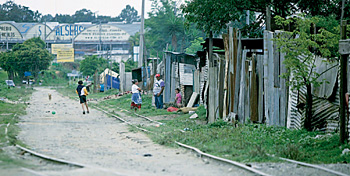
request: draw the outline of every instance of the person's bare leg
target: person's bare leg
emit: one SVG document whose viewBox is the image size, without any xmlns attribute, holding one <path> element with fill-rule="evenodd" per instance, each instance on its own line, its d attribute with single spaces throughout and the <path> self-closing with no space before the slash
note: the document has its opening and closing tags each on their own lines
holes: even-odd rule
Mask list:
<svg viewBox="0 0 350 176">
<path fill-rule="evenodd" d="M 83 111 L 83 114 L 85 114 L 84 103 L 81 103 Z"/>
<path fill-rule="evenodd" d="M 87 113 L 89 113 L 89 109 L 87 103 L 88 102 L 85 102 L 86 110 L 87 108 Z"/>
</svg>

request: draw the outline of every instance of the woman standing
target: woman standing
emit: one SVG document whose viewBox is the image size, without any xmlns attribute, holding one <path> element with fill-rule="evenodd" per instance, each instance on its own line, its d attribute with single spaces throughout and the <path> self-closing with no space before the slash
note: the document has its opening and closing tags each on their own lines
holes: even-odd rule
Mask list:
<svg viewBox="0 0 350 176">
<path fill-rule="evenodd" d="M 138 108 L 140 110 L 141 108 L 142 100 L 140 91 L 142 90 L 138 87 L 138 81 L 139 80 L 135 79 L 133 80 L 132 81 L 133 85 L 132 86 L 132 96 L 131 109 L 135 109 L 135 112 Z"/>
</svg>

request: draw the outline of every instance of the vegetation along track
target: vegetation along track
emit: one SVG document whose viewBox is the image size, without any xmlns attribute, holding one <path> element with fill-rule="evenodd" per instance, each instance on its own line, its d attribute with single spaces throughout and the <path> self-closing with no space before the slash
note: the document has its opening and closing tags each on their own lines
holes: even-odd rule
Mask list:
<svg viewBox="0 0 350 176">
<path fill-rule="evenodd" d="M 241 163 L 218 157 L 202 152 L 200 150 L 190 146 L 174 141 L 176 144 L 187 149 L 190 149 L 194 151 L 200 156 L 204 156 L 211 159 L 226 163 L 231 164 L 237 167 L 261 176 L 268 176 L 270 175 L 260 171 Z M 142 131 L 159 135 L 161 135 L 153 132 L 140 127 L 139 118 L 131 117 L 126 115 L 123 117 L 129 119 L 127 120 L 126 120 L 116 115 L 114 111 L 113 112 L 107 111 L 99 107 L 95 106 L 93 106 L 97 109 L 107 114 L 116 118 L 117 119 Z M 143 122 L 147 122 L 152 125 L 153 124 L 163 124 L 163 123 L 156 121 L 144 116 L 134 113 L 136 117 L 141 117 L 141 118 Z M 131 112 L 129 111 L 118 107 L 118 109 L 128 112 Z"/>
<path fill-rule="evenodd" d="M 110 105 L 106 105 L 107 107 L 112 108 L 116 108 L 122 111 L 128 112 L 133 114 L 136 116 L 131 117 L 123 113 L 124 117 L 122 118 L 114 114 L 120 114 L 120 112 L 118 113 L 114 112 L 116 111 L 105 110 L 99 107 L 95 106 L 94 105 L 95 108 L 100 110 L 107 114 L 108 114 L 116 118 L 121 121 L 126 123 L 142 131 L 155 134 L 160 135 L 148 130 L 139 127 L 144 125 L 147 123 L 150 125 L 158 124 L 163 125 L 163 123 L 153 120 L 147 117 L 125 109 L 118 107 L 113 107 Z M 222 158 L 212 155 L 205 153 L 194 147 L 175 141 L 174 141 L 176 144 L 187 149 L 191 150 L 195 152 L 200 156 L 204 156 L 208 158 L 227 163 L 231 164 L 235 166 L 254 173 L 260 175 L 269 175 L 246 165 L 238 162 Z M 343 173 L 330 169 L 317 165 L 307 163 L 280 157 L 277 157 L 281 160 L 311 169 L 313 169 L 324 172 L 328 174 L 330 174 L 342 176 L 350 176 L 350 175 Z M 141 118 L 136 118 L 134 117 L 139 117 Z"/>
</svg>

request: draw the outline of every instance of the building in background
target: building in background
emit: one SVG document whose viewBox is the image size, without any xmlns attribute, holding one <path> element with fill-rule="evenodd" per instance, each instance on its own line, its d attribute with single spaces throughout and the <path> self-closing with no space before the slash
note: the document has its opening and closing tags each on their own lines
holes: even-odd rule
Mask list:
<svg viewBox="0 0 350 176">
<path fill-rule="evenodd" d="M 113 62 L 125 61 L 132 57 L 133 49 L 129 41 L 129 37 L 140 31 L 140 23 L 125 24 L 121 22 L 101 23 L 94 24 L 90 23 L 61 24 L 56 22 L 38 23 L 17 23 L 13 21 L 0 21 L 0 51 L 9 50 L 17 43 L 22 43 L 26 40 L 35 37 L 40 37 L 46 42 L 48 50 L 49 50 L 58 57 L 54 60 L 57 62 L 71 62 L 75 59 L 83 59 L 85 55 L 97 55 L 107 59 Z"/>
</svg>

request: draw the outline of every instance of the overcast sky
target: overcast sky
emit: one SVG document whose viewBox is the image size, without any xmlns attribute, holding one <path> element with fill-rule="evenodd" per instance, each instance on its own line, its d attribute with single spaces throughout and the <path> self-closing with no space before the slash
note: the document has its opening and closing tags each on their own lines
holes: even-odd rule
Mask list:
<svg viewBox="0 0 350 176">
<path fill-rule="evenodd" d="M 17 4 L 29 7 L 29 9 L 34 11 L 38 10 L 42 15 L 51 14 L 53 17 L 56 13 L 61 14 L 67 14 L 72 15 L 78 10 L 85 8 L 93 12 L 97 12 L 97 15 L 102 15 L 115 17 L 119 15 L 121 12 L 128 4 L 133 7 L 137 10 L 139 15 L 141 15 L 142 0 L 12 0 Z M 150 0 L 145 0 L 145 17 L 147 18 L 147 14 L 151 9 L 151 4 Z M 0 4 L 4 3 L 8 0 L 0 0 Z"/>
</svg>

